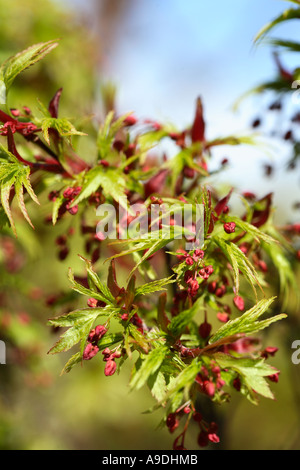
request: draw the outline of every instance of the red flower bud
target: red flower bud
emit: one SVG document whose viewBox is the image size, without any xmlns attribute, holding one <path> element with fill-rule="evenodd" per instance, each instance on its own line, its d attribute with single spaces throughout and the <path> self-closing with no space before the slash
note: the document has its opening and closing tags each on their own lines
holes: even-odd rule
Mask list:
<svg viewBox="0 0 300 470">
<path fill-rule="evenodd" d="M 202 415 L 198 412 L 194 412 L 193 417 L 194 421 L 201 423 L 199 422 L 201 422 L 203 418 Z"/>
<path fill-rule="evenodd" d="M 207 322 L 203 322 L 199 327 L 199 335 L 204 339 L 208 338 L 211 332 L 212 326 L 212 325 Z"/>
<path fill-rule="evenodd" d="M 229 318 L 228 314 L 226 313 L 218 312 L 216 316 L 217 316 L 217 318 L 220 322 L 224 323 L 228 322 Z"/>
<path fill-rule="evenodd" d="M 84 351 L 83 356 L 83 360 L 91 360 L 99 351 L 99 349 L 97 345 L 94 345 L 90 343 L 88 343 Z"/>
<path fill-rule="evenodd" d="M 205 447 L 207 446 L 209 442 L 207 433 L 206 432 L 202 430 L 199 434 L 198 436 L 198 440 L 197 441 L 199 446 L 201 447 Z"/>
<path fill-rule="evenodd" d="M 170 432 L 172 433 L 176 430 L 179 425 L 179 420 L 176 414 L 177 413 L 169 413 L 166 420 L 166 424 Z"/>
<path fill-rule="evenodd" d="M 69 248 L 66 246 L 60 250 L 58 254 L 59 259 L 62 261 L 64 261 L 67 257 L 69 253 Z"/>
<path fill-rule="evenodd" d="M 66 208 L 71 215 L 76 215 L 78 211 L 78 205 L 76 205 L 72 207 L 70 207 L 72 203 L 72 201 L 69 201 L 71 202 L 67 204 Z"/>
<path fill-rule="evenodd" d="M 267 347 L 263 352 L 262 350 L 261 356 L 267 359 L 270 355 L 271 356 L 273 357 L 278 350 L 278 348 L 274 347 Z"/>
<path fill-rule="evenodd" d="M 107 331 L 107 329 L 102 325 L 97 325 L 95 329 L 91 330 L 89 335 L 88 337 L 88 341 L 91 343 L 96 343 L 104 336 Z"/>
<path fill-rule="evenodd" d="M 63 197 L 66 199 L 71 199 L 73 196 L 73 190 L 74 192 L 73 188 L 70 187 L 66 189 L 63 193 Z"/>
<path fill-rule="evenodd" d="M 89 298 L 87 302 L 87 305 L 92 308 L 98 307 L 97 306 L 97 300 L 93 298 Z"/>
<path fill-rule="evenodd" d="M 203 389 L 206 394 L 210 397 L 213 397 L 215 394 L 215 387 L 214 383 L 211 382 L 207 380 L 203 382 Z"/>
<path fill-rule="evenodd" d="M 243 196 L 247 199 L 252 200 L 256 199 L 256 195 L 252 192 L 249 191 L 245 192 L 244 191 Z"/>
<path fill-rule="evenodd" d="M 209 433 L 208 436 L 208 440 L 214 443 L 218 443 L 220 442 L 220 438 L 216 435 L 218 434 L 213 433 Z"/>
<path fill-rule="evenodd" d="M 191 408 L 189 406 L 185 406 L 187 407 L 184 407 L 183 411 L 185 414 L 189 414 L 191 412 Z"/>
<path fill-rule="evenodd" d="M 244 301 L 242 297 L 238 296 L 235 296 L 233 300 L 233 301 L 235 305 L 238 309 L 238 310 L 243 311 L 245 307 L 244 305 Z"/>
<path fill-rule="evenodd" d="M 190 256 L 188 256 L 185 261 L 186 261 L 186 264 L 190 266 L 194 264 L 194 261 L 192 257 Z"/>
<path fill-rule="evenodd" d="M 215 281 L 213 281 L 209 283 L 207 288 L 208 290 L 208 292 L 213 293 L 214 293 L 217 287 L 217 282 Z"/>
<path fill-rule="evenodd" d="M 268 376 L 267 378 L 271 381 L 275 383 L 278 383 L 279 379 L 279 373 L 275 373 L 275 374 Z"/>
<path fill-rule="evenodd" d="M 10 109 L 11 113 L 14 117 L 18 117 L 20 115 L 20 111 L 17 109 L 14 108 Z"/>
<path fill-rule="evenodd" d="M 105 376 L 111 376 L 115 373 L 117 366 L 114 360 L 108 360 L 106 364 L 104 372 Z"/>
<path fill-rule="evenodd" d="M 233 387 L 239 392 L 241 388 L 241 382 L 239 377 L 236 377 L 233 381 Z"/>
<path fill-rule="evenodd" d="M 204 255 L 204 251 L 200 249 L 196 249 L 194 253 L 195 256 L 201 259 L 203 259 Z"/>
<path fill-rule="evenodd" d="M 225 285 L 221 285 L 223 286 L 218 287 L 215 292 L 215 295 L 220 298 L 223 297 L 226 293 L 226 289 Z"/>
<path fill-rule="evenodd" d="M 59 195 L 59 192 L 57 191 L 51 191 L 48 196 L 49 201 L 55 202 L 55 201 Z"/>
<path fill-rule="evenodd" d="M 61 235 L 56 238 L 55 243 L 59 246 L 65 246 L 67 242 L 67 237 L 65 235 Z"/>
<path fill-rule="evenodd" d="M 228 222 L 230 223 L 225 223 L 224 225 L 224 229 L 227 234 L 231 234 L 235 232 L 236 224 L 233 222 Z"/>
<path fill-rule="evenodd" d="M 189 167 L 185 166 L 183 172 L 184 176 L 189 179 L 190 179 L 194 178 L 195 174 L 195 170 Z"/>
<path fill-rule="evenodd" d="M 137 119 L 134 115 L 130 115 L 125 118 L 124 123 L 127 126 L 132 126 L 136 124 L 137 123 Z"/>
</svg>

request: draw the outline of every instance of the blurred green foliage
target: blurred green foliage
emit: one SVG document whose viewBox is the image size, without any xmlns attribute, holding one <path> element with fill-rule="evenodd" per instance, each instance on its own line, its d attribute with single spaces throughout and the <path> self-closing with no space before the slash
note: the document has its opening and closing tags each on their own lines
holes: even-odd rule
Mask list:
<svg viewBox="0 0 300 470">
<path fill-rule="evenodd" d="M 16 107 L 36 105 L 36 97 L 47 103 L 58 89 L 63 87 L 62 111 L 73 114 L 85 110 L 91 112 L 90 107 L 95 92 L 97 55 L 98 46 L 88 28 L 82 24 L 75 12 L 70 12 L 60 4 L 47 0 L 42 2 L 13 0 L 8 2 L 0 0 L 0 63 L 19 51 L 39 42 L 44 42 L 55 39 L 60 39 L 61 46 L 47 60 L 41 62 L 27 71 L 14 85 L 10 98 L 10 104 Z"/>
</svg>

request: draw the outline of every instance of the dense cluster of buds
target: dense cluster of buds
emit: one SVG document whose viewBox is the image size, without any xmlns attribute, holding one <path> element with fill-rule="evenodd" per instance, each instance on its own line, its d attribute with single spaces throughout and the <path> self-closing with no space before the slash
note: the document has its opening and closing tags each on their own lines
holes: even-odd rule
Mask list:
<svg viewBox="0 0 300 470">
<path fill-rule="evenodd" d="M 195 380 L 198 385 L 200 391 L 211 398 L 213 398 L 216 392 L 216 391 L 220 391 L 225 384 L 224 380 L 222 380 L 221 376 L 221 372 L 220 368 L 216 365 L 211 364 L 210 371 L 206 366 L 202 366 L 200 371 L 197 375 Z"/>
<path fill-rule="evenodd" d="M 185 416 L 189 416 L 183 430 L 175 439 L 173 443 L 173 450 L 186 450 L 184 443 L 185 437 L 188 427 L 191 418 L 199 427 L 199 432 L 197 438 L 197 442 L 200 447 L 207 447 L 211 443 L 216 444 L 220 442 L 220 439 L 218 435 L 218 425 L 214 422 L 209 422 L 205 421 L 201 413 L 192 409 L 189 404 L 181 406 L 176 412 L 169 413 L 166 419 L 166 424 L 168 428 L 170 433 L 172 433 L 179 427 L 180 423 L 180 419 Z"/>
</svg>

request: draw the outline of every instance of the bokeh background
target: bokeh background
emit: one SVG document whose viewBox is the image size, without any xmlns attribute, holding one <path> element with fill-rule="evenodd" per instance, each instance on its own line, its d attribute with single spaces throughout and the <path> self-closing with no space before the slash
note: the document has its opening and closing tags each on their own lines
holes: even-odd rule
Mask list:
<svg viewBox="0 0 300 470">
<path fill-rule="evenodd" d="M 12 107 L 36 106 L 36 97 L 47 104 L 58 88 L 63 87 L 61 115 L 78 117 L 104 114 L 106 97 L 116 89 L 115 103 L 118 113 L 133 111 L 138 117 L 172 122 L 181 129 L 191 124 L 196 96 L 203 98 L 208 138 L 252 132 L 251 124 L 255 118 L 264 116 L 265 104 L 263 97 L 249 98 L 242 102 L 237 111 L 233 111 L 234 102 L 249 89 L 273 76 L 275 68 L 270 46 L 253 47 L 253 38 L 261 27 L 285 8 L 285 2 L 273 0 L 217 0 L 213 2 L 194 0 L 81 0 L 60 2 L 48 0 L 42 1 L 0 0 L 0 61 L 37 42 L 60 38 L 60 46 L 40 63 L 22 75 L 16 82 L 10 97 Z M 147 390 L 128 393 L 129 364 L 120 374 L 105 379 L 102 364 L 94 360 L 87 367 L 74 369 L 71 374 L 60 376 L 60 372 L 68 357 L 46 356 L 57 334 L 46 326 L 47 319 L 65 311 L 74 299 L 70 296 L 66 277 L 67 267 L 82 269 L 75 255 L 61 263 L 57 258 L 56 236 L 63 231 L 62 227 L 50 230 L 36 218 L 34 222 L 38 229 L 36 233 L 22 225 L 22 235 L 16 247 L 12 246 L 9 235 L 2 237 L 0 316 L 0 338 L 7 342 L 7 365 L 0 367 L 0 449 L 171 449 L 173 437 L 164 429 L 157 429 L 161 413 L 141 414 L 154 404 Z M 279 344 L 280 350 L 274 363 L 281 370 L 280 381 L 273 386 L 277 401 L 262 400 L 258 408 L 234 394 L 231 403 L 216 411 L 223 424 L 222 449 L 300 449 L 299 417 L 300 413 L 300 367 L 291 363 L 291 343 L 300 337 L 298 314 L 292 303 L 288 307 L 293 318 L 289 328 L 282 325 L 271 328 L 266 339 L 268 345 Z M 296 222 L 300 214 L 292 208 L 299 198 L 299 172 L 284 172 L 289 148 L 273 139 L 266 148 L 224 148 L 214 154 L 211 164 L 217 166 L 225 156 L 230 163 L 224 172 L 212 178 L 212 183 L 233 185 L 238 189 L 253 191 L 262 196 L 273 190 L 278 223 Z M 280 34 L 299 39 L 299 25 L 293 22 L 280 28 Z M 265 178 L 262 169 L 266 163 L 273 165 L 275 170 L 271 178 Z M 188 449 L 197 449 L 196 438 L 191 429 L 187 443 Z M 74 238 L 74 252 L 80 252 L 80 240 Z M 61 299 L 55 302 L 50 297 L 62 291 Z M 286 57 L 288 65 L 294 65 L 295 57 Z M 277 123 L 285 131 L 285 122 Z M 84 149 L 87 154 L 89 146 L 88 140 Z"/>
</svg>

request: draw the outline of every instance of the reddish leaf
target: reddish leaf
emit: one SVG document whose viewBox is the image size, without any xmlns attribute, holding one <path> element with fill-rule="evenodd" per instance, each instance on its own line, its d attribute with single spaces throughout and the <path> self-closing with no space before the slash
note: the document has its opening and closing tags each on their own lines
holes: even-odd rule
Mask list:
<svg viewBox="0 0 300 470">
<path fill-rule="evenodd" d="M 55 94 L 51 101 L 50 102 L 48 108 L 50 115 L 54 118 L 58 118 L 58 111 L 59 103 L 62 91 L 63 91 L 63 88 L 60 88 Z"/>
<path fill-rule="evenodd" d="M 220 216 L 222 213 L 224 209 L 227 205 L 233 191 L 233 189 L 231 189 L 229 193 L 217 203 L 214 210 L 217 215 Z"/>
<path fill-rule="evenodd" d="M 261 203 L 265 202 L 266 204 L 265 208 L 261 210 L 255 210 L 253 214 L 251 224 L 258 228 L 266 223 L 269 217 L 272 201 L 272 197 L 273 195 L 274 194 L 270 193 L 260 200 L 257 202 Z"/>
<path fill-rule="evenodd" d="M 193 125 L 191 131 L 191 138 L 193 143 L 198 142 L 203 142 L 205 139 L 205 122 L 203 116 L 203 110 L 202 101 L 200 97 L 197 100 L 196 108 L 196 112 Z"/>
<path fill-rule="evenodd" d="M 108 276 L 107 285 L 111 292 L 114 297 L 118 297 L 120 293 L 121 289 L 118 285 L 117 283 L 115 269 L 115 263 L 113 259 L 110 264 L 108 272 Z"/>
<path fill-rule="evenodd" d="M 161 170 L 154 176 L 144 185 L 145 195 L 146 198 L 150 196 L 151 194 L 156 193 L 160 194 L 161 193 L 165 183 L 168 172 L 168 170 Z"/>
</svg>

